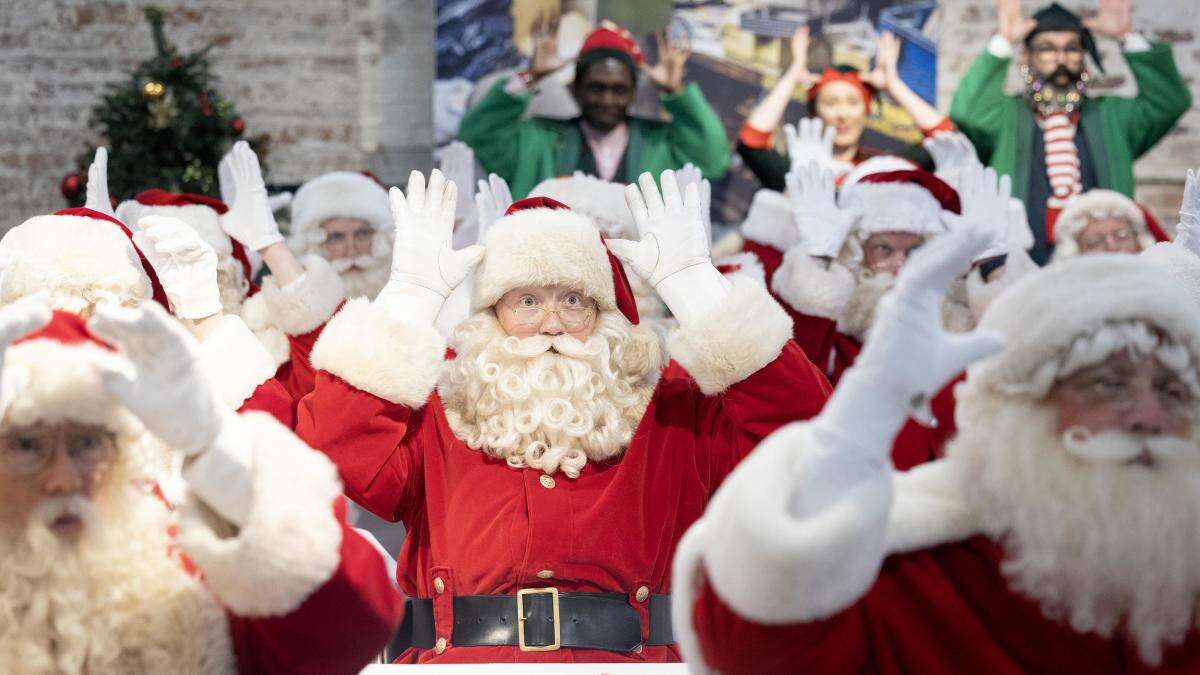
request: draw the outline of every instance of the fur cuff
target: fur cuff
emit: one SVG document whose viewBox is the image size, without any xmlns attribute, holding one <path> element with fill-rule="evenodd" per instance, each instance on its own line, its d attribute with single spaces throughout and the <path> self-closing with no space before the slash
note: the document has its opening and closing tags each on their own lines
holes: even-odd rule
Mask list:
<svg viewBox="0 0 1200 675">
<path fill-rule="evenodd" d="M 729 607 L 748 620 L 766 624 L 786 624 L 812 621 L 834 615 L 860 599 L 874 583 L 885 556 L 885 533 L 892 494 L 892 481 L 888 471 L 858 485 L 832 504 L 809 516 L 798 519 L 789 512 L 790 495 L 796 488 L 795 458 L 823 453 L 805 424 L 793 424 L 774 433 L 735 469 L 715 495 L 699 525 L 703 530 L 699 544 L 712 587 Z"/>
<path fill-rule="evenodd" d="M 773 291 L 796 311 L 802 314 L 830 319 L 835 321 L 839 319 L 855 288 L 855 277 L 849 269 L 834 260 L 827 269 L 798 247 L 794 247 L 784 255 L 783 263 L 776 271 L 771 281 Z"/>
<path fill-rule="evenodd" d="M 693 325 L 682 326 L 669 337 L 669 352 L 696 381 L 704 394 L 711 395 L 719 393 L 750 376 L 776 359 L 793 331 L 792 321 L 762 285 L 747 277 L 731 277 L 732 287 L 728 296 L 722 300 L 719 306 Z"/>
<path fill-rule="evenodd" d="M 343 308 L 327 325 L 312 352 L 312 365 L 344 380 L 356 388 L 397 404 L 415 408 L 422 407 L 438 381 L 447 343 L 434 327 L 401 321 L 384 309 L 372 304 L 367 298 L 356 298 L 346 303 Z"/>
<path fill-rule="evenodd" d="M 895 497 L 887 528 L 887 554 L 893 554 L 918 550 L 968 538 L 982 531 L 967 503 L 962 487 L 962 480 L 954 463 L 942 459 L 916 467 L 906 472 L 894 473 Z"/>
<path fill-rule="evenodd" d="M 207 374 L 219 397 L 231 410 L 238 410 L 261 384 L 274 377 L 277 367 L 275 360 L 239 317 L 225 314 L 212 334 L 199 344 L 198 353 L 202 370 Z"/>
<path fill-rule="evenodd" d="M 266 277 L 261 292 L 273 323 L 287 335 L 303 335 L 311 332 L 327 322 L 345 298 L 344 286 L 340 277 L 325 259 L 317 255 L 310 254 L 301 261 L 306 271 L 300 278 L 285 287 L 281 288 L 272 277 Z"/>
<path fill-rule="evenodd" d="M 253 499 L 246 525 L 230 537 L 222 537 L 214 527 L 212 512 L 190 494 L 180 508 L 179 545 L 204 574 L 209 588 L 236 615 L 246 617 L 283 616 L 293 611 L 331 578 L 339 566 L 342 530 L 332 506 L 343 490 L 335 467 L 325 456 L 311 449 L 265 413 L 249 413 L 239 416 L 252 456 Z M 218 520 L 217 530 L 229 527 Z"/>
<path fill-rule="evenodd" d="M 1179 286 L 1187 291 L 1193 298 L 1195 307 L 1200 307 L 1200 257 L 1181 244 L 1173 241 L 1157 243 L 1140 254 L 1142 258 L 1162 268 Z"/>
</svg>

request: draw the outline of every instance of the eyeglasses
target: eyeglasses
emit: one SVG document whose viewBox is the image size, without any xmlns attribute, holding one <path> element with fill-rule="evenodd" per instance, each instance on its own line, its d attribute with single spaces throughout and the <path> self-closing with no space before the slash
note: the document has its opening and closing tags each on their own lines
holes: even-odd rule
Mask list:
<svg viewBox="0 0 1200 675">
<path fill-rule="evenodd" d="M 16 432 L 6 435 L 0 442 L 0 470 L 7 474 L 17 476 L 32 476 L 44 470 L 51 462 L 58 444 L 38 435 Z M 82 472 L 89 473 L 110 460 L 115 452 L 115 445 L 92 433 L 80 433 L 68 437 L 65 449 L 69 460 Z"/>
<path fill-rule="evenodd" d="M 595 303 L 576 294 L 570 294 L 555 306 L 544 305 L 538 299 L 528 295 L 522 297 L 514 304 L 501 303 L 513 316 L 517 325 L 527 328 L 540 326 L 551 313 L 556 314 L 565 329 L 569 331 L 575 331 L 585 328 L 596 312 Z"/>
<path fill-rule="evenodd" d="M 1165 409 L 1174 412 L 1188 411 L 1194 406 L 1195 402 L 1191 391 L 1185 383 L 1174 377 L 1161 378 L 1143 383 L 1136 378 L 1122 373 L 1101 372 L 1091 377 L 1069 385 L 1089 406 L 1111 406 L 1117 410 L 1126 411 L 1133 407 L 1137 399 L 1137 388 L 1147 386 Z"/>
<path fill-rule="evenodd" d="M 1120 245 L 1130 241 L 1135 237 L 1134 229 L 1126 227 L 1101 235 L 1095 235 L 1080 239 L 1079 244 L 1081 250 L 1086 251 L 1096 250 L 1101 247 L 1106 243 L 1110 242 L 1115 245 Z"/>
<path fill-rule="evenodd" d="M 1079 59 L 1083 57 L 1084 51 L 1083 47 L 1079 45 L 1071 45 L 1064 47 L 1059 47 L 1049 44 L 1039 44 L 1031 47 L 1031 50 L 1035 57 L 1042 59 L 1048 59 L 1060 53 L 1069 58 L 1074 59 Z"/>
</svg>

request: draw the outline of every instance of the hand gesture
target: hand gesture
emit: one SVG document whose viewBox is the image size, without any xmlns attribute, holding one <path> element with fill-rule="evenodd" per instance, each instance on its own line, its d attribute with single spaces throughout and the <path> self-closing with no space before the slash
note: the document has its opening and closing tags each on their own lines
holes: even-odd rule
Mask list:
<svg viewBox="0 0 1200 675">
<path fill-rule="evenodd" d="M 475 156 L 470 147 L 460 141 L 453 141 L 443 149 L 440 164 L 440 169 L 446 180 L 456 186 L 462 185 L 464 189 L 458 191 L 458 197 L 455 212 L 461 217 L 469 214 L 472 199 L 469 187 L 475 183 Z"/>
<path fill-rule="evenodd" d="M 186 456 L 200 453 L 211 445 L 222 427 L 221 407 L 211 386 L 201 371 L 192 338 L 183 327 L 155 303 L 146 302 L 132 309 L 109 303 L 99 303 L 89 322 L 89 328 L 98 336 L 119 348 L 132 364 L 133 372 L 109 368 L 100 373 L 105 388 L 145 425 L 146 429 Z"/>
<path fill-rule="evenodd" d="M 1123 39 L 1131 30 L 1132 26 L 1131 17 L 1131 0 L 1100 0 L 1100 10 L 1097 16 L 1083 19 L 1084 26 L 1095 33 L 1119 40 Z"/>
<path fill-rule="evenodd" d="M 488 228 L 504 216 L 513 201 L 509 187 L 506 181 L 495 173 L 488 175 L 488 181 L 478 180 L 478 191 L 475 196 L 475 200 L 478 217 L 478 232 L 477 243 L 482 244 Z"/>
<path fill-rule="evenodd" d="M 810 28 L 806 25 L 801 25 L 796 28 L 791 38 L 790 43 L 791 62 L 789 66 L 789 73 L 805 86 L 811 86 L 819 78 L 808 70 L 807 56 L 810 45 Z"/>
<path fill-rule="evenodd" d="M 677 94 L 683 90 L 686 64 L 691 54 L 691 48 L 685 38 L 672 35 L 665 29 L 661 29 L 655 32 L 658 58 L 658 63 L 652 66 L 646 63 L 642 63 L 641 70 L 661 91 L 671 94 Z"/>
<path fill-rule="evenodd" d="M 439 170 L 433 170 L 427 186 L 423 174 L 414 170 L 410 176 L 407 196 L 396 187 L 390 189 L 389 196 L 395 229 L 391 282 L 418 286 L 434 292 L 444 299 L 462 282 L 470 271 L 482 259 L 484 248 L 476 245 L 456 252 L 452 246 L 452 239 L 457 191 L 455 184 L 447 182 Z"/>
<path fill-rule="evenodd" d="M 1189 169 L 1186 174 L 1186 178 L 1183 198 L 1180 209 L 1175 241 L 1194 253 L 1200 256 L 1200 169 L 1194 170 Z"/>
<path fill-rule="evenodd" d="M 888 90 L 899 81 L 898 63 L 901 46 L 899 39 L 892 32 L 884 31 L 878 35 L 876 50 L 875 66 L 863 79 L 877 89 L 884 91 Z"/>
<path fill-rule="evenodd" d="M 530 76 L 535 82 L 557 71 L 567 65 L 568 61 L 560 56 L 559 52 L 558 33 L 561 15 L 556 11 L 538 13 L 531 27 L 532 54 L 529 70 Z"/>
<path fill-rule="evenodd" d="M 1007 41 L 1014 44 L 1021 42 L 1025 37 L 1036 25 L 1035 21 L 1024 16 L 1021 11 L 1021 0 L 996 0 L 996 5 L 998 24 L 998 33 Z"/>
<path fill-rule="evenodd" d="M 832 127 L 826 128 L 819 117 L 802 118 L 796 126 L 784 125 L 784 129 L 790 166 L 794 170 L 799 167 L 804 167 L 814 160 L 823 168 L 831 169 L 836 176 L 847 171 L 852 167 L 847 163 L 833 158 L 833 145 L 837 130 Z"/>
<path fill-rule="evenodd" d="M 283 240 L 273 214 L 257 156 L 246 141 L 238 141 L 220 162 L 219 171 L 227 171 L 232 181 L 234 200 L 229 206 L 229 211 L 220 217 L 222 229 L 231 237 L 249 249 L 259 251 Z"/>
<path fill-rule="evenodd" d="M 98 147 L 95 152 L 93 161 L 89 167 L 86 189 L 85 207 L 116 218 L 111 199 L 108 186 L 107 167 L 108 156 L 106 148 Z"/>
<path fill-rule="evenodd" d="M 640 241 L 610 240 L 608 244 L 613 253 L 653 287 L 657 287 L 667 277 L 692 266 L 711 263 L 708 239 L 704 230 L 699 190 L 695 184 L 689 185 L 682 195 L 674 171 L 668 170 L 661 174 L 661 195 L 651 173 L 640 175 L 638 185 L 626 186 L 626 199 L 634 218 Z"/>
<path fill-rule="evenodd" d="M 138 221 L 133 237 L 138 249 L 142 251 L 160 279 L 176 316 L 189 319 L 199 319 L 214 315 L 222 310 L 217 282 L 217 257 L 211 246 L 203 240 L 193 228 L 177 218 L 160 216 L 146 216 Z"/>
<path fill-rule="evenodd" d="M 835 178 L 832 171 L 822 168 L 816 161 L 810 161 L 807 166 L 795 168 L 786 175 L 787 194 L 791 202 L 794 221 L 800 236 L 800 245 L 809 256 L 835 258 L 861 214 L 859 207 L 839 208 L 836 202 Z"/>
<path fill-rule="evenodd" d="M 703 216 L 705 231 L 711 243 L 712 240 L 711 205 L 711 183 L 703 177 L 702 173 L 698 167 L 691 163 L 686 163 L 675 175 L 681 191 L 686 192 L 688 185 L 695 184 L 699 192 L 701 212 Z"/>
<path fill-rule="evenodd" d="M 33 295 L 23 297 L 7 305 L 0 308 L 0 418 L 6 413 L 7 404 L 11 400 L 10 392 L 22 386 L 24 382 L 10 382 L 3 379 L 4 356 L 11 343 L 45 326 L 53 315 L 42 295 Z"/>
<path fill-rule="evenodd" d="M 964 228 L 964 221 L 970 221 L 969 227 L 988 235 L 989 243 L 976 260 L 1008 253 L 1009 205 L 1011 194 L 1011 179 L 1008 175 L 998 176 L 994 168 L 975 165 L 963 170 L 958 188 L 963 214 L 957 217 L 950 213 L 943 213 L 943 221 L 951 232 Z"/>
<path fill-rule="evenodd" d="M 940 131 L 923 141 L 922 145 L 934 160 L 936 174 L 956 188 L 960 182 L 962 172 L 969 169 L 982 167 L 974 146 L 965 135 L 957 131 Z"/>
</svg>

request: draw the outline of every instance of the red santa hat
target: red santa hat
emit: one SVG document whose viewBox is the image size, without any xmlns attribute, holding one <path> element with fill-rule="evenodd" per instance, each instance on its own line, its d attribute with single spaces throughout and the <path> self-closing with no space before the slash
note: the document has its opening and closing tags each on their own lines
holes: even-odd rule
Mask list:
<svg viewBox="0 0 1200 675">
<path fill-rule="evenodd" d="M 580 49 L 577 61 L 577 68 L 581 68 L 597 60 L 604 58 L 615 58 L 627 64 L 636 76 L 639 67 L 645 63 L 645 57 L 635 38 L 628 30 L 609 20 L 603 20 L 599 27 L 586 37 Z"/>
<path fill-rule="evenodd" d="M 89 331 L 83 319 L 75 314 L 55 310 L 48 324 L 35 332 L 14 342 L 6 351 L 4 357 L 3 404 L 3 425 L 8 426 L 28 426 L 40 422 L 50 424 L 70 422 L 101 426 L 124 438 L 136 435 L 142 426 L 104 387 L 100 374 L 102 370 L 129 368 L 127 360 Z"/>
<path fill-rule="evenodd" d="M 366 221 L 378 232 L 390 232 L 393 226 L 387 190 L 375 179 L 365 173 L 338 171 L 324 174 L 303 184 L 295 194 L 291 203 L 291 234 L 306 243 L 324 241 L 320 226 L 323 221 L 336 217 L 360 219 Z"/>
<path fill-rule="evenodd" d="M 9 230 L 0 241 L 0 255 L 8 260 L 0 280 L 0 304 L 6 304 L 22 297 L 41 292 L 48 293 L 53 307 L 81 312 L 107 294 L 122 302 L 135 302 L 151 298 L 167 309 L 167 296 L 152 266 L 133 242 L 131 232 L 120 220 L 87 208 L 62 209 L 52 215 L 36 216 Z"/>
<path fill-rule="evenodd" d="M 151 215 L 167 216 L 177 218 L 193 228 L 205 242 L 212 246 L 218 257 L 235 259 L 241 267 L 245 278 L 248 282 L 253 279 L 252 267 L 245 248 L 226 234 L 220 223 L 220 217 L 228 211 L 228 206 L 221 200 L 203 195 L 188 193 L 176 193 L 157 188 L 142 192 L 133 199 L 119 203 L 116 210 L 118 217 L 134 226 L 141 218 Z"/>
<path fill-rule="evenodd" d="M 880 232 L 902 232 L 929 236 L 945 232 L 941 218 L 943 210 L 960 215 L 961 207 L 957 191 L 931 173 L 918 168 L 867 173 L 843 188 L 840 203 L 842 207 L 859 206 L 862 214 L 855 229 L 861 238 Z"/>
<path fill-rule="evenodd" d="M 1112 218 L 1125 221 L 1132 227 L 1141 250 L 1147 250 L 1158 241 L 1165 241 L 1167 237 L 1158 224 L 1146 210 L 1131 199 L 1115 191 L 1097 188 L 1088 191 L 1075 198 L 1060 213 L 1055 223 L 1054 232 L 1056 244 L 1052 261 L 1058 262 L 1080 255 L 1078 237 L 1089 224 L 1096 220 Z"/>
<path fill-rule="evenodd" d="M 574 287 L 597 302 L 601 311 L 619 311 L 634 325 L 640 323 L 635 300 L 621 263 L 609 250 L 600 232 L 590 219 L 558 201 L 545 197 L 534 197 L 515 202 L 502 218 L 489 228 L 484 238 L 485 256 L 476 271 L 472 292 L 472 312 L 478 312 L 494 306 L 506 292 L 522 286 L 564 285 Z"/>
</svg>

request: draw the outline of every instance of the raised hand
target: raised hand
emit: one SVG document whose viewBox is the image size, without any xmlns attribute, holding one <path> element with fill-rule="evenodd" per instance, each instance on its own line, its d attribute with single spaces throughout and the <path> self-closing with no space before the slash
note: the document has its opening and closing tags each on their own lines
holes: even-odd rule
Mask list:
<svg viewBox="0 0 1200 675">
<path fill-rule="evenodd" d="M 257 156 L 246 141 L 238 141 L 221 161 L 231 177 L 235 198 L 228 211 L 220 217 L 222 229 L 231 237 L 251 250 L 260 251 L 273 244 L 283 241 L 271 207 Z"/>
<path fill-rule="evenodd" d="M 475 156 L 470 147 L 460 141 L 453 141 L 443 149 L 440 164 L 440 169 L 447 181 L 464 188 L 457 193 L 456 213 L 461 217 L 469 215 L 472 199 L 469 187 L 475 183 Z"/>
<path fill-rule="evenodd" d="M 560 56 L 559 52 L 558 33 L 561 16 L 557 11 L 539 13 L 531 26 L 532 54 L 529 70 L 531 78 L 536 81 L 559 70 L 567 65 L 568 61 Z"/>
<path fill-rule="evenodd" d="M 675 175 L 681 191 L 686 192 L 687 186 L 693 184 L 698 186 L 701 212 L 704 220 L 705 231 L 711 243 L 712 240 L 711 205 L 711 183 L 703 177 L 702 173 L 698 167 L 691 163 L 686 163 Z"/>
<path fill-rule="evenodd" d="M 406 195 L 395 187 L 391 188 L 389 196 L 395 227 L 395 234 L 390 286 L 399 285 L 417 286 L 437 294 L 444 300 L 465 278 L 482 257 L 484 247 L 475 245 L 456 252 L 452 246 L 452 239 L 457 191 L 455 184 L 447 182 L 439 170 L 433 170 L 427 186 L 423 174 L 415 171 L 411 174 Z"/>
<path fill-rule="evenodd" d="M 488 228 L 504 216 L 513 201 L 509 187 L 506 181 L 495 173 L 488 175 L 488 181 L 480 180 L 477 186 L 478 190 L 475 196 L 475 201 L 478 217 L 478 232 L 477 243 L 483 243 Z"/>
<path fill-rule="evenodd" d="M 658 57 L 658 62 L 652 66 L 643 62 L 641 68 L 642 72 L 662 91 L 671 94 L 677 94 L 683 90 L 686 67 L 686 63 L 691 54 L 691 48 L 685 38 L 675 36 L 665 29 L 659 29 L 655 34 Z"/>
<path fill-rule="evenodd" d="M 1186 173 L 1186 178 L 1183 199 L 1181 204 L 1175 242 L 1200 256 L 1200 169 L 1193 170 L 1189 169 Z"/>
<path fill-rule="evenodd" d="M 610 240 L 609 245 L 614 254 L 633 269 L 637 274 L 655 288 L 665 279 L 694 265 L 711 264 L 708 240 L 704 230 L 698 185 L 690 184 L 682 194 L 674 172 L 669 170 L 661 174 L 662 193 L 655 183 L 653 175 L 647 172 L 640 175 L 638 185 L 626 186 L 626 198 L 634 218 L 640 241 Z"/>
<path fill-rule="evenodd" d="M 86 191 L 85 207 L 110 216 L 116 217 L 109 194 L 107 168 L 108 156 L 106 148 L 98 147 L 95 152 L 93 161 L 89 167 Z"/>
<path fill-rule="evenodd" d="M 147 258 L 161 281 L 176 316 L 188 319 L 200 319 L 214 315 L 222 310 L 216 271 L 218 258 L 211 246 L 203 240 L 195 230 L 177 218 L 160 216 L 146 216 L 138 221 L 133 237 L 135 243 Z"/>
<path fill-rule="evenodd" d="M 222 428 L 222 412 L 216 396 L 199 366 L 194 341 L 184 328 L 155 303 L 146 301 L 136 308 L 126 308 L 110 303 L 99 303 L 89 321 L 89 328 L 98 336 L 119 348 L 133 365 L 133 372 L 109 368 L 100 373 L 105 388 L 142 422 L 147 429 L 175 450 L 187 455 L 198 454 L 210 446 Z"/>
<path fill-rule="evenodd" d="M 982 167 L 974 146 L 966 136 L 960 132 L 954 131 L 940 131 L 923 141 L 922 145 L 934 160 L 936 173 L 939 177 L 956 186 L 960 179 L 960 173 L 968 168 L 977 167 Z"/>
<path fill-rule="evenodd" d="M 1011 179 L 1008 175 L 998 176 L 994 168 L 972 165 L 962 170 L 957 188 L 962 206 L 962 215 L 957 217 L 945 212 L 942 217 L 948 229 L 954 231 L 965 227 L 985 233 L 989 236 L 989 243 L 976 260 L 1008 253 L 1009 216 L 1008 212 L 1011 195 Z"/>
<path fill-rule="evenodd" d="M 800 245 L 809 256 L 835 258 L 861 214 L 859 207 L 840 208 L 837 204 L 834 173 L 823 168 L 815 161 L 810 161 L 806 166 L 793 168 L 786 176 L 787 194 L 791 203 L 794 223 L 799 231 Z"/>
<path fill-rule="evenodd" d="M 1131 30 L 1132 26 L 1131 15 L 1131 0 L 1100 0 L 1100 11 L 1096 16 L 1083 19 L 1083 25 L 1095 33 L 1119 40 L 1124 38 Z"/>
<path fill-rule="evenodd" d="M 833 159 L 833 145 L 837 130 L 832 127 L 826 127 L 819 117 L 802 118 L 796 126 L 785 125 L 784 129 L 790 165 L 793 170 L 799 167 L 803 167 L 814 161 L 822 167 L 834 171 L 835 175 L 843 173 L 851 168 L 849 164 Z"/>
<path fill-rule="evenodd" d="M 790 40 L 791 62 L 789 66 L 790 73 L 798 79 L 800 83 L 806 86 L 810 86 L 819 78 L 808 70 L 807 54 L 810 47 L 810 29 L 806 24 L 796 28 Z"/>
<path fill-rule="evenodd" d="M 886 91 L 899 81 L 898 62 L 901 45 L 899 40 L 892 32 L 884 31 L 878 35 L 874 68 L 864 76 L 864 80 L 877 89 Z"/>
<path fill-rule="evenodd" d="M 998 33 L 1007 41 L 1014 44 L 1021 42 L 1025 37 L 1036 25 L 1035 21 L 1024 16 L 1021 10 L 1021 0 L 996 0 L 996 7 L 998 23 Z"/>
</svg>

